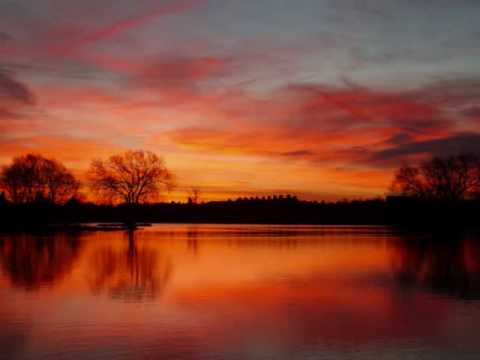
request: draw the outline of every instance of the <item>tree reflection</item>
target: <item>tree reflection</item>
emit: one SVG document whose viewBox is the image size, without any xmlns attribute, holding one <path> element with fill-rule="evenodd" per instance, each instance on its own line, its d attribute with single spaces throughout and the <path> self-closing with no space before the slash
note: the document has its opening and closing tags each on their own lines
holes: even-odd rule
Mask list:
<svg viewBox="0 0 480 360">
<path fill-rule="evenodd" d="M 93 255 L 90 268 L 91 273 L 88 279 L 91 289 L 95 293 L 107 292 L 110 297 L 130 301 L 142 301 L 146 299 L 152 299 L 161 294 L 169 279 L 171 274 L 171 264 L 167 261 L 160 261 L 156 250 L 144 246 L 139 248 L 134 236 L 134 231 L 128 231 L 128 249 L 117 250 L 110 246 L 100 250 Z"/>
<path fill-rule="evenodd" d="M 187 230 L 187 246 L 190 251 L 197 256 L 198 252 L 198 242 L 199 232 L 197 226 L 192 226 L 194 227 L 189 227 Z"/>
<path fill-rule="evenodd" d="M 80 250 L 80 243 L 75 235 L 58 234 L 50 236 L 38 236 L 23 234 L 14 234 L 0 241 L 0 267 L 10 281 L 13 286 L 20 287 L 30 290 L 34 290 L 44 285 L 52 285 L 69 273 L 78 257 Z"/>
<path fill-rule="evenodd" d="M 394 275 L 398 283 L 404 288 L 413 288 L 418 287 L 434 292 L 465 299 L 480 299 L 480 247 L 478 242 L 468 240 L 458 234 L 450 234 L 442 237 L 437 236 L 426 239 L 402 239 L 396 242 L 393 249 L 392 264 Z"/>
</svg>

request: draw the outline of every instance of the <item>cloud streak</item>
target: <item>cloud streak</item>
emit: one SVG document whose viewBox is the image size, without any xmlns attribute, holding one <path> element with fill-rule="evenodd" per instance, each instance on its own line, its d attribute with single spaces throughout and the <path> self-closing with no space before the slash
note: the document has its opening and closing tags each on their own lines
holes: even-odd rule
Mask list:
<svg viewBox="0 0 480 360">
<path fill-rule="evenodd" d="M 409 142 L 402 144 L 398 146 L 382 150 L 374 154 L 372 159 L 373 161 L 388 162 L 396 164 L 406 157 L 414 155 L 429 155 L 446 156 L 454 154 L 471 153 L 475 153 L 480 154 L 480 133 L 459 133 L 443 138 L 425 141 Z"/>
<path fill-rule="evenodd" d="M 0 137 L 8 136 L 15 129 L 23 132 L 28 126 L 24 120 L 29 117 L 24 113 L 35 106 L 36 98 L 30 88 L 24 83 L 16 79 L 13 73 L 0 69 Z"/>
<path fill-rule="evenodd" d="M 178 13 L 188 10 L 196 6 L 202 2 L 202 0 L 172 0 L 166 4 L 149 10 L 143 14 L 119 20 L 109 25 L 80 36 L 72 42 L 61 46 L 56 46 L 49 48 L 49 52 L 54 55 L 68 55 L 82 49 L 82 48 L 100 41 L 106 40 L 135 28 L 139 27 L 148 22 L 161 17 Z"/>
<path fill-rule="evenodd" d="M 387 152 L 415 143 L 424 143 L 447 137 L 461 129 L 460 125 L 468 126 L 468 121 L 462 117 L 463 106 L 473 100 L 469 85 L 463 90 L 457 88 L 456 99 L 449 102 L 442 101 L 444 88 L 437 85 L 429 85 L 424 88 L 407 91 L 384 91 L 358 87 L 347 87 L 341 88 L 309 84 L 311 85 L 292 85 L 273 93 L 268 100 L 255 100 L 248 97 L 236 99 L 234 103 L 225 102 L 216 104 L 227 119 L 222 119 L 222 130 L 213 123 L 206 127 L 191 127 L 172 131 L 171 136 L 177 143 L 200 150 L 291 157 L 289 158 L 320 162 L 328 159 L 344 161 L 362 161 L 368 161 L 369 154 L 376 152 Z M 242 118 L 243 121 L 228 122 L 228 117 Z M 427 147 L 425 153 L 433 154 L 433 150 L 429 152 Z"/>
<path fill-rule="evenodd" d="M 27 85 L 15 79 L 13 75 L 9 72 L 0 69 L 0 101 L 13 102 L 30 105 L 34 103 L 34 95 L 30 90 Z"/>
</svg>

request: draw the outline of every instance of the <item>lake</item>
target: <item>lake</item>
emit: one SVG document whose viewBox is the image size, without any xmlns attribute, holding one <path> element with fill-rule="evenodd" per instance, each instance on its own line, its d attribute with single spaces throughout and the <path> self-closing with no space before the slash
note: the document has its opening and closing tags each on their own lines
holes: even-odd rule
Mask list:
<svg viewBox="0 0 480 360">
<path fill-rule="evenodd" d="M 480 359 L 480 236 L 475 233 L 444 233 L 435 237 L 400 233 L 385 227 L 317 226 L 203 225 L 156 225 L 133 233 L 120 231 L 46 235 L 0 234 L 0 359 L 230 359 L 234 360 L 267 359 L 281 360 L 314 359 Z"/>
</svg>

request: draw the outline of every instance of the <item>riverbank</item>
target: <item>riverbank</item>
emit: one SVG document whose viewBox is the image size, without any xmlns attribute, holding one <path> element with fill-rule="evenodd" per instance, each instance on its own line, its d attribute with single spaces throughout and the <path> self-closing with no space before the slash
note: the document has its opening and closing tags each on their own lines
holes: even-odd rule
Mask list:
<svg viewBox="0 0 480 360">
<path fill-rule="evenodd" d="M 270 200 L 254 199 L 243 199 L 235 201 L 211 202 L 199 204 L 175 203 L 165 203 L 138 205 L 120 205 L 116 206 L 98 205 L 90 203 L 71 202 L 62 206 L 43 203 L 16 205 L 4 204 L 0 207 L 0 229 L 5 230 L 45 229 L 90 230 L 85 224 L 104 224 L 95 226 L 94 231 L 116 229 L 120 226 L 124 229 L 133 229 L 140 224 L 159 223 L 281 224 L 342 225 L 390 225 L 400 227 L 452 228 L 473 227 L 478 226 L 478 216 L 480 209 L 480 201 L 442 202 L 423 201 L 403 198 L 393 198 L 357 201 L 346 201 L 329 203 L 300 201 L 292 198 Z"/>
</svg>

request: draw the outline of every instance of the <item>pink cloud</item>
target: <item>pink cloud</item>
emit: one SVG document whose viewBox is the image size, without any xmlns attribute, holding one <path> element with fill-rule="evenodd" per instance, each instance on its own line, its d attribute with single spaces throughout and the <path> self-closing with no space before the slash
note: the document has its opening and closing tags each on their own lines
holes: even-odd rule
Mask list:
<svg viewBox="0 0 480 360">
<path fill-rule="evenodd" d="M 60 56 L 63 55 L 68 55 L 77 51 L 88 45 L 111 38 L 134 28 L 141 26 L 146 23 L 160 17 L 183 12 L 192 8 L 204 1 L 200 0 L 173 0 L 164 5 L 149 10 L 142 14 L 128 18 L 119 20 L 107 26 L 93 30 L 84 34 L 76 34 L 77 36 L 73 40 L 59 46 L 53 46 L 48 49 L 49 53 Z M 62 28 L 57 28 L 52 31 L 55 33 Z"/>
</svg>

